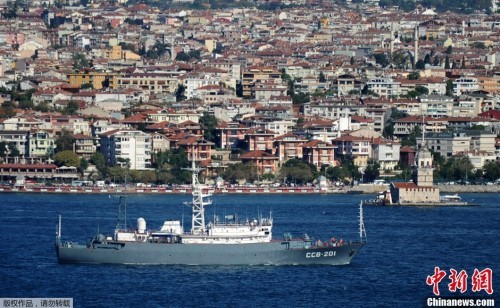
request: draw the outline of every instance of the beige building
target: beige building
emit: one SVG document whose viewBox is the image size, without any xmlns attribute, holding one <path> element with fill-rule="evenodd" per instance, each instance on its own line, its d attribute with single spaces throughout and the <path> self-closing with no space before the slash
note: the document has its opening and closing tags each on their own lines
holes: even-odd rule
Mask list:
<svg viewBox="0 0 500 308">
<path fill-rule="evenodd" d="M 157 93 L 167 94 L 167 93 L 171 94 L 175 93 L 178 87 L 178 74 L 172 73 L 131 73 L 117 78 L 117 83 L 118 87 L 122 88 L 126 88 L 130 87 L 139 88 L 146 94 L 159 94 Z"/>
<path fill-rule="evenodd" d="M 242 72 L 242 77 L 243 97 L 255 97 L 255 83 L 265 83 L 272 82 L 273 84 L 275 80 L 277 84 L 281 84 L 281 75 L 279 71 L 271 67 L 251 67 L 246 70 Z"/>
</svg>

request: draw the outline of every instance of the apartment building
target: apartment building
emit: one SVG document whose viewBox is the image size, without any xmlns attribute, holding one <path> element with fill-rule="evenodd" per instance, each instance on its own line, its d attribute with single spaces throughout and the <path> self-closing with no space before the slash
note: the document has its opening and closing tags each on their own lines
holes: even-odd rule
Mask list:
<svg viewBox="0 0 500 308">
<path fill-rule="evenodd" d="M 463 76 L 453 81 L 453 95 L 455 96 L 459 96 L 463 94 L 468 93 L 479 90 L 479 83 L 478 78 L 474 77 L 467 77 Z"/>
<path fill-rule="evenodd" d="M 141 89 L 145 94 L 173 94 L 177 91 L 179 83 L 178 77 L 180 74 L 180 72 L 170 72 L 166 73 L 136 73 L 126 74 L 117 78 L 117 87 L 121 88 L 125 88 L 132 87 Z"/>
<path fill-rule="evenodd" d="M 271 80 L 274 84 L 274 81 L 279 84 L 281 83 L 281 73 L 277 69 L 270 67 L 250 67 L 242 71 L 242 77 L 243 97 L 250 98 L 255 98 L 255 83 L 266 83 Z"/>
<path fill-rule="evenodd" d="M 395 81 L 391 78 L 385 77 L 380 77 L 369 80 L 366 85 L 369 91 L 371 91 L 384 98 L 395 97 L 400 96 L 401 92 L 400 82 Z"/>
<path fill-rule="evenodd" d="M 84 84 L 91 84 L 95 90 L 103 89 L 101 88 L 105 87 L 115 89 L 117 85 L 118 78 L 121 74 L 110 72 L 100 71 L 85 69 L 85 70 L 67 73 L 66 76 L 68 83 L 73 86 L 80 87 Z"/>
<path fill-rule="evenodd" d="M 45 157 L 49 156 L 49 155 L 53 154 L 56 147 L 55 142 L 55 138 L 53 134 L 47 131 L 43 130 L 36 130 L 38 131 L 29 132 L 26 139 L 25 146 L 25 153 L 26 157 L 34 158 Z"/>
<path fill-rule="evenodd" d="M 122 167 L 126 167 L 128 166 L 133 170 L 146 170 L 151 168 L 151 144 L 152 144 L 150 135 L 137 130 L 121 129 L 123 130 L 115 130 L 104 133 L 99 136 L 100 142 L 100 151 L 104 156 L 109 165 L 118 165 Z"/>
</svg>

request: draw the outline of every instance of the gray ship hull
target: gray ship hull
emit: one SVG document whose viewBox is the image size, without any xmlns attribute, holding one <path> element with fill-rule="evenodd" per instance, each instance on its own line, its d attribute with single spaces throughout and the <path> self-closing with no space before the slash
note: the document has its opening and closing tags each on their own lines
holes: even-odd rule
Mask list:
<svg viewBox="0 0 500 308">
<path fill-rule="evenodd" d="M 314 247 L 308 247 L 308 243 L 300 240 L 293 241 L 273 241 L 268 243 L 240 244 L 169 244 L 126 242 L 111 242 L 100 244 L 83 245 L 63 244 L 56 244 L 58 261 L 62 263 L 121 264 L 170 265 L 311 265 L 315 264 L 334 265 L 342 265 L 349 264 L 351 260 L 364 245 L 364 242 L 356 242 L 346 243 L 340 246 Z"/>
</svg>

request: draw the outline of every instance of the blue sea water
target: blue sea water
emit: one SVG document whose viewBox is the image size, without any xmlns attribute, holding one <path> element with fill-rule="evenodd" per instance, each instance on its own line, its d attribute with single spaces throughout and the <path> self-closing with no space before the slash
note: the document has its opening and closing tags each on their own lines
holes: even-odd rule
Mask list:
<svg viewBox="0 0 500 308">
<path fill-rule="evenodd" d="M 449 274 L 450 269 L 465 270 L 470 278 L 475 269 L 492 268 L 494 295 L 487 295 L 484 291 L 472 293 L 470 279 L 467 293 L 449 293 L 445 278 L 439 285 L 442 296 L 495 298 L 498 306 L 497 289 L 499 264 L 500 198 L 499 194 L 464 194 L 462 199 L 481 204 L 476 207 L 364 207 L 368 243 L 348 266 L 139 266 L 105 265 L 61 265 L 57 263 L 54 246 L 58 213 L 63 215 L 63 239 L 85 243 L 95 232 L 111 233 L 116 223 L 118 199 L 113 196 L 102 195 L 5 194 L 0 194 L 0 297 L 72 297 L 76 307 L 336 307 L 344 306 L 357 307 L 423 307 L 428 297 L 433 297 L 432 288 L 426 284 L 426 277 L 433 274 L 434 267 L 438 266 Z M 237 213 L 242 218 L 252 218 L 261 213 L 265 216 L 271 211 L 274 218 L 274 237 L 281 237 L 285 231 L 299 236 L 304 233 L 327 240 L 332 236 L 347 239 L 358 239 L 358 203 L 365 195 L 291 195 L 215 195 L 213 205 L 207 209 L 207 218 Z M 189 199 L 189 195 L 130 195 L 128 199 L 127 217 L 129 225 L 136 226 L 136 217 L 144 217 L 149 227 L 160 227 L 164 219 L 183 219 L 186 225 L 190 225 L 190 209 L 181 203 Z"/>
</svg>

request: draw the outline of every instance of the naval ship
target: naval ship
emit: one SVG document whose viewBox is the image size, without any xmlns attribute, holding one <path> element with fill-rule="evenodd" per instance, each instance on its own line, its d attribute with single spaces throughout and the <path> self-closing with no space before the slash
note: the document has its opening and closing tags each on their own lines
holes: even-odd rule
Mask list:
<svg viewBox="0 0 500 308">
<path fill-rule="evenodd" d="M 287 233 L 280 239 L 273 239 L 272 234 L 273 220 L 272 216 L 249 220 L 241 223 L 233 219 L 226 219 L 223 223 L 217 220 L 205 223 L 205 207 L 211 204 L 211 189 L 199 183 L 198 174 L 203 169 L 195 167 L 194 163 L 189 169 L 192 173 L 192 200 L 189 204 L 192 209 L 192 223 L 190 232 L 185 232 L 180 221 L 166 220 L 159 230 L 148 230 L 144 218 L 137 218 L 137 229 L 120 228 L 118 224 L 113 235 L 106 236 L 102 234 L 95 235 L 88 243 L 84 244 L 61 240 L 61 218 L 60 214 L 56 237 L 56 250 L 59 263 L 129 264 L 166 265 L 307 265 L 311 264 L 336 265 L 348 264 L 366 242 L 366 232 L 363 220 L 363 203 L 360 204 L 359 223 L 360 239 L 355 241 L 347 241 L 331 239 L 327 241 L 316 240 L 306 235 L 296 238 Z"/>
</svg>

